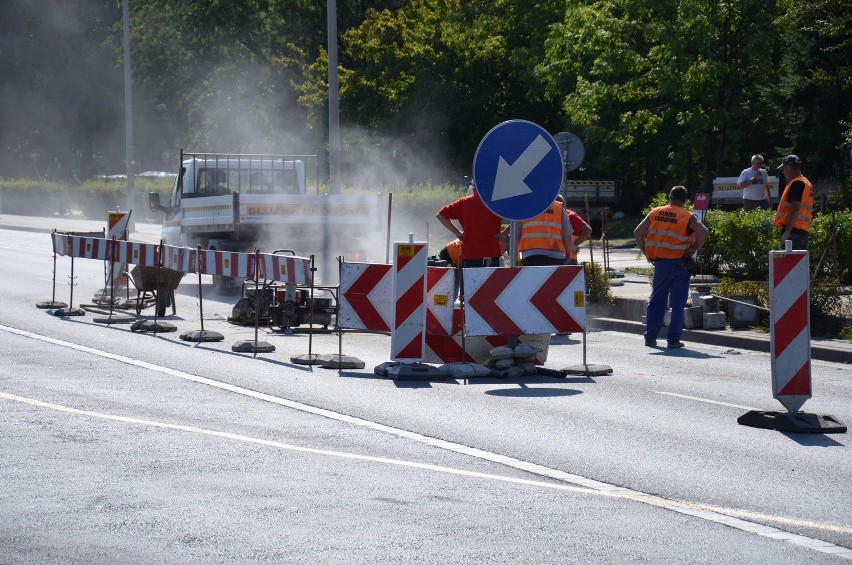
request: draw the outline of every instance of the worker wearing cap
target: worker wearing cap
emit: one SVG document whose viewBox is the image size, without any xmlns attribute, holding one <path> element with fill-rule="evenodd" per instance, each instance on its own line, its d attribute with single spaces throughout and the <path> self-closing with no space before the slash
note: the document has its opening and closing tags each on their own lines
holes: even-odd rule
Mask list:
<svg viewBox="0 0 852 565">
<path fill-rule="evenodd" d="M 798 250 L 806 250 L 813 215 L 814 193 L 812 183 L 801 174 L 802 161 L 797 155 L 786 155 L 777 169 L 783 173 L 785 179 L 789 179 L 781 197 L 774 220 L 774 226 L 782 228 L 780 239 L 782 248 L 788 240 L 792 241 L 792 248 Z"/>
<path fill-rule="evenodd" d="M 676 186 L 669 192 L 669 204 L 652 210 L 634 230 L 634 236 L 639 248 L 654 265 L 652 292 L 646 310 L 645 346 L 656 347 L 657 337 L 662 326 L 667 307 L 671 305 L 671 318 L 667 333 L 668 348 L 675 349 L 685 346 L 680 342 L 691 273 L 688 269 L 693 262 L 691 258 L 706 242 L 709 232 L 693 213 L 685 208 L 687 189 L 682 186 Z"/>
<path fill-rule="evenodd" d="M 589 239 L 592 233 L 591 227 L 576 213 L 564 207 L 562 196 L 557 196 L 555 201 L 544 212 L 533 218 L 522 222 L 518 245 L 518 249 L 521 254 L 522 266 L 548 266 L 552 265 L 577 264 L 577 252 L 580 244 Z"/>
</svg>

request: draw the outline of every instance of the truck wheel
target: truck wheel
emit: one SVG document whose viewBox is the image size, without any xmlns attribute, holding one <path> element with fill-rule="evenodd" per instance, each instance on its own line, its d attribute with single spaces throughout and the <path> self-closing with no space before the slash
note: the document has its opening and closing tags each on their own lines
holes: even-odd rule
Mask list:
<svg viewBox="0 0 852 565">
<path fill-rule="evenodd" d="M 239 287 L 238 278 L 219 275 L 213 275 L 212 280 L 215 294 L 226 295 L 233 294 Z"/>
</svg>

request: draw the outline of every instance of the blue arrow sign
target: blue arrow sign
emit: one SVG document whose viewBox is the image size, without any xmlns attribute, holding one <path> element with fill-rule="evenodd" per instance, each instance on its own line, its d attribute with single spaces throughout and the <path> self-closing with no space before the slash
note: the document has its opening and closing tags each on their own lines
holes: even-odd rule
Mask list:
<svg viewBox="0 0 852 565">
<path fill-rule="evenodd" d="M 563 164 L 560 150 L 551 135 L 539 125 L 525 120 L 510 120 L 496 126 L 486 134 L 480 143 L 474 158 L 474 177 L 479 194 L 486 206 L 497 215 L 508 220 L 525 220 L 537 216 L 551 205 L 559 192 L 563 174 Z"/>
</svg>

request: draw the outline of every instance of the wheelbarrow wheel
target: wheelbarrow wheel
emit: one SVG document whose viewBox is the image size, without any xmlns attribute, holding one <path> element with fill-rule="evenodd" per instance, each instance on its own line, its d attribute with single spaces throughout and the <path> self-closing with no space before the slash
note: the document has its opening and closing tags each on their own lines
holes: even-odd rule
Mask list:
<svg viewBox="0 0 852 565">
<path fill-rule="evenodd" d="M 157 291 L 156 312 L 157 317 L 165 317 L 167 307 L 170 305 L 170 291 L 166 285 L 161 285 Z"/>
</svg>

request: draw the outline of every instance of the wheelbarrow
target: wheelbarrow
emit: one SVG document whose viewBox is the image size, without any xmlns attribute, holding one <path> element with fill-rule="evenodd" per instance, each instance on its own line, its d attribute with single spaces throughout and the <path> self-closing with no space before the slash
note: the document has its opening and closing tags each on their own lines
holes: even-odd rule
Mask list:
<svg viewBox="0 0 852 565">
<path fill-rule="evenodd" d="M 137 293 L 136 300 L 136 315 L 140 314 L 142 309 L 152 305 L 156 305 L 156 315 L 160 317 L 165 316 L 167 306 L 171 304 L 173 316 L 176 312 L 175 291 L 185 273 L 180 271 L 164 268 L 136 265 L 127 273 L 128 279 L 136 289 Z"/>
</svg>

